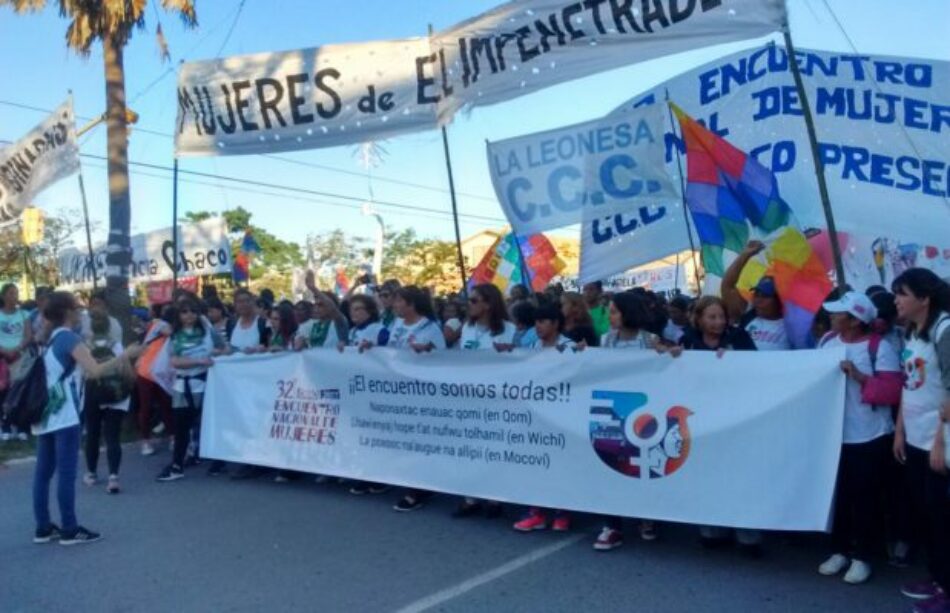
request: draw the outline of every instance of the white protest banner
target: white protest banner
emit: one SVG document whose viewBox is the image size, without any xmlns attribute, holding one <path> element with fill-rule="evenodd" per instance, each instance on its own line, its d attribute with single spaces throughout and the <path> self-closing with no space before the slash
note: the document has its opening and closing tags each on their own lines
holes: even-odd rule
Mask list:
<svg viewBox="0 0 950 613">
<path fill-rule="evenodd" d="M 70 95 L 53 113 L 17 142 L 0 149 L 0 223 L 18 218 L 24 208 L 32 204 L 32 199 L 48 186 L 78 171 L 79 167 L 78 147 L 76 143 L 72 98 Z"/>
<path fill-rule="evenodd" d="M 946 229 L 950 226 L 950 63 L 932 60 L 798 50 L 804 85 L 813 112 L 832 207 L 838 229 L 860 236 L 889 236 L 908 243 L 950 247 Z M 799 101 L 784 47 L 769 45 L 735 53 L 680 75 L 617 109 L 624 112 L 646 101 L 665 104 L 666 96 L 713 131 L 775 171 L 783 199 L 789 203 L 803 227 L 825 228 L 812 155 Z M 674 170 L 673 135 L 667 134 L 667 162 Z"/>
<path fill-rule="evenodd" d="M 624 2 L 548 0 L 515 0 L 428 38 L 333 45 L 293 51 L 266 53 L 183 64 L 178 80 L 178 114 L 175 146 L 177 155 L 227 155 L 327 147 L 381 139 L 407 132 L 434 128 L 447 121 L 462 107 L 496 103 L 559 83 L 620 66 L 704 46 L 761 36 L 781 28 L 786 20 L 783 0 L 653 0 L 637 6 L 630 0 Z"/>
<path fill-rule="evenodd" d="M 202 455 L 224 460 L 352 478 L 538 506 L 702 524 L 784 530 L 825 530 L 828 524 L 842 440 L 845 379 L 839 367 L 843 351 L 728 352 L 721 359 L 711 352 L 688 352 L 679 358 L 645 352 L 594 349 L 579 353 L 550 351 L 510 353 L 450 351 L 421 354 L 378 348 L 366 352 L 322 350 L 264 356 L 238 356 L 218 359 L 209 374 L 201 428 Z"/>
<path fill-rule="evenodd" d="M 232 271 L 232 258 L 225 219 L 219 217 L 193 223 L 179 225 L 178 248 L 178 260 L 179 278 L 225 273 Z M 159 281 L 173 278 L 174 248 L 171 227 L 131 236 L 132 261 L 129 271 L 130 283 Z M 106 271 L 106 245 L 101 245 L 94 249 L 94 267 L 90 262 L 88 251 L 73 248 L 63 251 L 58 257 L 60 280 L 58 287 L 69 290 L 82 289 L 92 287 L 94 274 L 100 282 L 104 282 Z"/>
<path fill-rule="evenodd" d="M 515 232 L 526 235 L 580 223 L 585 216 L 597 217 L 609 213 L 637 213 L 643 230 L 661 218 L 650 213 L 648 204 L 680 200 L 680 195 L 672 184 L 664 163 L 663 109 L 656 104 L 636 111 L 534 134 L 488 143 L 487 154 L 491 179 L 501 207 Z"/>
</svg>

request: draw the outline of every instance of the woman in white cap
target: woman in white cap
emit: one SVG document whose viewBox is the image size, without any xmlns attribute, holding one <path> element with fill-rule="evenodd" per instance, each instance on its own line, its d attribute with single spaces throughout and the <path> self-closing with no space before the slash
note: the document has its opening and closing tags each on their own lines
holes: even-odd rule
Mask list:
<svg viewBox="0 0 950 613">
<path fill-rule="evenodd" d="M 832 535 L 832 555 L 819 566 L 819 573 L 829 577 L 848 569 L 843 580 L 850 584 L 859 584 L 868 580 L 871 574 L 870 560 L 874 554 L 876 530 L 882 519 L 878 504 L 881 479 L 886 470 L 894 427 L 891 406 L 899 402 L 902 383 L 900 362 L 896 347 L 871 330 L 878 312 L 872 301 L 862 293 L 848 291 L 838 300 L 824 303 L 823 307 L 831 316 L 831 331 L 820 340 L 820 348 L 845 347 L 845 359 L 841 363 L 841 369 L 847 376 L 844 416 L 843 442 L 837 480 Z"/>
</svg>

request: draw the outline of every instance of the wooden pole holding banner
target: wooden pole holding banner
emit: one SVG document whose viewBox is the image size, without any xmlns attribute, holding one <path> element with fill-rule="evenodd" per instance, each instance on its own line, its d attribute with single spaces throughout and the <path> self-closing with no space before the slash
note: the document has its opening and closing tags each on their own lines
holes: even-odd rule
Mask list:
<svg viewBox="0 0 950 613">
<path fill-rule="evenodd" d="M 454 183 L 454 179 L 446 127 L 442 124 L 441 131 L 444 154 L 446 164 L 449 186 L 457 251 L 458 265 L 461 281 L 461 291 L 463 295 L 467 295 L 467 278 L 462 250 L 456 193 Z M 430 23 L 428 26 L 428 32 L 430 39 L 433 33 L 433 28 Z"/>
<path fill-rule="evenodd" d="M 818 183 L 830 244 L 834 260 L 838 288 L 845 286 L 846 282 L 841 251 L 826 182 L 823 163 L 820 158 L 817 136 L 814 121 L 803 83 L 792 40 L 789 26 L 786 22 L 783 32 L 788 60 L 794 79 L 796 88 L 800 101 L 807 130 Z"/>
<path fill-rule="evenodd" d="M 681 201 L 683 209 L 683 215 L 686 226 L 687 234 L 690 246 L 691 256 L 693 264 L 693 270 L 697 289 L 697 293 L 702 294 L 702 286 L 699 275 L 699 267 L 696 261 L 696 251 L 690 219 L 690 213 L 686 196 L 686 188 L 681 156 L 678 146 L 674 143 L 679 179 L 681 190 Z M 671 129 L 675 137 L 677 123 L 673 115 L 669 97 L 669 93 L 667 88 L 666 95 L 667 107 L 671 123 Z M 678 137 L 682 140 L 682 136 Z"/>
<path fill-rule="evenodd" d="M 173 214 L 172 234 L 173 256 L 173 283 L 172 294 L 177 289 L 178 275 L 178 254 L 179 250 L 178 239 L 178 178 L 179 162 L 176 155 L 173 164 L 173 200 L 172 204 Z"/>
<path fill-rule="evenodd" d="M 81 163 L 78 174 L 78 180 L 81 196 L 87 246 L 92 274 L 93 286 L 94 291 L 98 289 L 97 274 L 95 258 L 91 237 L 91 230 L 88 209 L 87 199 L 82 170 Z"/>
</svg>

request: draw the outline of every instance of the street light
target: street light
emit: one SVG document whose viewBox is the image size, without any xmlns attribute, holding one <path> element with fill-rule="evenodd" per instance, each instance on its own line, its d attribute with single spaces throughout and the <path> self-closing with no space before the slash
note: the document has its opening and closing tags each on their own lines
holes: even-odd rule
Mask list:
<svg viewBox="0 0 950 613">
<path fill-rule="evenodd" d="M 385 226 L 382 217 L 374 208 L 372 203 L 367 202 L 362 204 L 361 211 L 364 216 L 373 216 L 377 222 L 377 232 L 372 267 L 374 275 L 376 279 L 376 283 L 380 282 L 382 263 Z"/>
</svg>

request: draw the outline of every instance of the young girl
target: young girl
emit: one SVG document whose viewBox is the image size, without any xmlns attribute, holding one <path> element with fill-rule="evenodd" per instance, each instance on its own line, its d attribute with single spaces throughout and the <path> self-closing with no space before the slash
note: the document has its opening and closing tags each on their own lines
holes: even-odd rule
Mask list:
<svg viewBox="0 0 950 613">
<path fill-rule="evenodd" d="M 172 398 L 172 406 L 175 413 L 175 436 L 172 462 L 157 477 L 158 481 L 167 482 L 184 478 L 183 468 L 192 428 L 200 424 L 200 415 L 208 369 L 213 365 L 212 357 L 214 348 L 210 330 L 206 330 L 199 316 L 199 307 L 195 300 L 188 298 L 178 302 L 178 314 L 168 346 L 171 366 L 176 370 Z"/>
<path fill-rule="evenodd" d="M 912 498 L 910 502 L 922 524 L 930 579 L 905 585 L 901 591 L 908 597 L 926 601 L 919 604 L 915 611 L 950 611 L 950 517 L 949 486 L 946 445 L 950 418 L 950 287 L 932 272 L 924 269 L 914 268 L 903 272 L 893 283 L 898 316 L 907 325 L 906 346 L 902 356 L 904 372 L 906 376 L 896 427 L 893 449 L 895 457 L 906 466 L 908 484 Z"/>
<path fill-rule="evenodd" d="M 823 308 L 830 314 L 832 330 L 819 343 L 819 347 L 845 347 L 847 357 L 840 365 L 847 378 L 845 404 L 843 442 L 836 486 L 831 556 L 819 566 L 819 573 L 828 576 L 835 575 L 848 568 L 843 580 L 851 585 L 866 582 L 871 574 L 870 560 L 874 552 L 876 529 L 880 527 L 879 499 L 881 478 L 885 474 L 894 424 L 889 406 L 872 406 L 863 399 L 862 392 L 871 383 L 891 386 L 896 393 L 902 384 L 897 350 L 886 340 L 871 333 L 871 326 L 877 316 L 876 308 L 867 296 L 850 290 L 838 300 L 824 303 Z"/>
<path fill-rule="evenodd" d="M 555 349 L 562 352 L 567 349 L 573 349 L 577 346 L 574 341 L 562 334 L 564 323 L 564 314 L 562 309 L 558 304 L 544 303 L 538 307 L 536 314 L 536 330 L 538 339 L 530 348 L 537 349 Z M 531 507 L 523 518 L 513 525 L 514 529 L 521 532 L 527 532 L 546 529 L 550 526 L 555 531 L 563 532 L 570 530 L 570 517 L 568 513 L 555 509 L 553 522 L 549 524 L 548 517 L 550 510 L 537 507 Z"/>
<path fill-rule="evenodd" d="M 282 302 L 272 309 L 269 318 L 270 327 L 272 331 L 268 350 L 274 352 L 293 350 L 298 326 L 295 314 L 294 306 L 288 302 Z"/>
<path fill-rule="evenodd" d="M 131 391 L 131 385 L 122 388 L 122 382 L 113 378 L 108 382 L 111 389 L 104 389 L 104 381 L 87 381 L 85 389 L 84 416 L 87 437 L 85 451 L 87 471 L 83 481 L 88 487 L 98 483 L 97 469 L 100 447 L 100 439 L 104 433 L 109 471 L 107 493 L 117 494 L 121 491 L 118 474 L 122 455 L 120 440 L 120 434 L 122 423 L 129 410 L 130 396 L 126 395 L 124 399 L 113 398 L 116 394 L 126 390 Z M 123 352 L 122 344 L 110 338 L 110 318 L 106 315 L 95 313 L 90 315 L 91 337 L 86 343 L 93 356 L 104 355 L 121 356 Z M 105 397 L 112 397 L 111 401 L 105 401 Z"/>
<path fill-rule="evenodd" d="M 563 295 L 561 299 L 564 321 L 563 333 L 574 342 L 586 346 L 598 346 L 599 338 L 596 334 L 593 324 L 593 320 L 588 309 L 587 304 L 581 294 L 574 292 L 568 292 Z"/>
<path fill-rule="evenodd" d="M 514 346 L 515 326 L 508 320 L 507 311 L 503 295 L 497 287 L 491 284 L 480 284 L 471 289 L 469 297 L 468 319 L 462 329 L 459 344 L 462 350 L 483 350 L 510 351 Z M 457 518 L 467 517 L 483 511 L 481 502 L 474 498 L 465 497 L 453 514 Z M 495 502 L 487 502 L 486 515 L 490 518 L 499 516 L 501 512 L 500 504 Z"/>
<path fill-rule="evenodd" d="M 442 350 L 446 348 L 444 337 L 436 320 L 431 301 L 427 293 L 416 286 L 407 286 L 398 289 L 392 304 L 397 318 L 390 329 L 390 334 L 387 346 L 422 353 L 429 352 L 436 349 Z M 394 505 L 394 510 L 402 512 L 414 511 L 422 507 L 430 493 L 421 490 L 411 489 Z"/>
<path fill-rule="evenodd" d="M 49 323 L 51 331 L 46 352 L 39 358 L 44 361 L 51 402 L 41 422 L 33 426 L 33 433 L 36 437 L 36 461 L 33 485 L 33 508 L 36 521 L 35 543 L 47 543 L 57 539 L 64 545 L 91 543 L 100 539 L 101 535 L 78 524 L 75 511 L 75 488 L 81 432 L 80 420 L 82 379 L 96 379 L 109 374 L 129 371 L 131 367 L 129 362 L 141 353 L 141 347 L 134 345 L 129 347 L 123 355 L 101 363 L 95 360 L 79 335 L 72 330 L 79 324 L 78 306 L 73 295 L 67 292 L 52 292 L 44 310 L 44 317 Z M 51 521 L 49 510 L 49 485 L 55 473 L 59 474 L 57 496 L 62 522 L 61 528 Z"/>
<path fill-rule="evenodd" d="M 609 304 L 608 314 L 611 329 L 603 336 L 600 344 L 602 348 L 617 349 L 656 350 L 660 344 L 659 338 L 645 330 L 652 320 L 648 305 L 642 296 L 631 292 L 623 292 L 612 297 Z M 616 516 L 606 516 L 605 524 L 593 546 L 597 551 L 608 551 L 623 545 L 623 518 Z M 642 540 L 651 541 L 657 538 L 655 522 L 648 520 L 640 520 L 639 531 Z"/>
<path fill-rule="evenodd" d="M 713 296 L 703 296 L 696 303 L 694 309 L 692 327 L 686 330 L 679 344 L 686 350 L 715 351 L 720 358 L 727 350 L 756 350 L 756 346 L 749 335 L 742 329 L 728 324 L 725 304 L 720 298 Z M 758 530 L 736 529 L 735 539 L 744 553 L 754 558 L 762 556 L 761 534 Z M 707 548 L 718 548 L 732 543 L 732 534 L 729 529 L 711 526 L 701 526 L 700 531 L 702 545 Z"/>
</svg>

